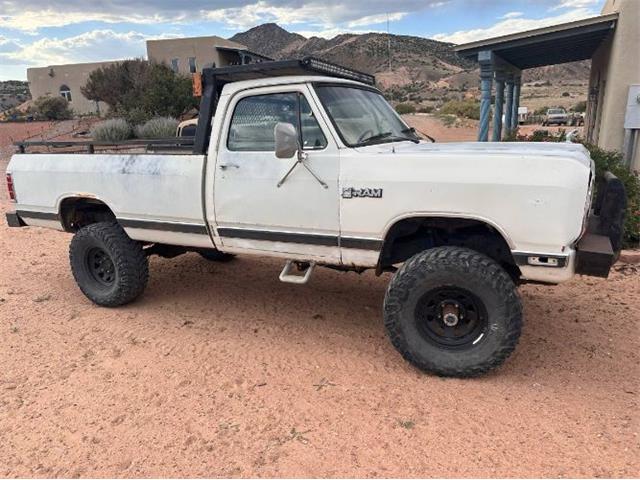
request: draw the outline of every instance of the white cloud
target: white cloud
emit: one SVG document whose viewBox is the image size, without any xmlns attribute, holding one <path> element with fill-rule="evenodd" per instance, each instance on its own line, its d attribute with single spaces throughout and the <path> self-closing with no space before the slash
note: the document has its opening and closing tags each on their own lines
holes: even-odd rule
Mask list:
<svg viewBox="0 0 640 480">
<path fill-rule="evenodd" d="M 36 33 L 40 28 L 47 27 L 52 27 L 69 25 L 92 21 L 97 21 L 107 23 L 117 23 L 124 22 L 140 24 L 158 23 L 169 19 L 156 14 L 144 15 L 121 15 L 87 11 L 70 11 L 61 6 L 61 8 L 55 9 L 32 10 L 24 9 L 0 16 L 0 28 L 5 28 L 22 31 L 28 33 Z M 179 21 L 185 18 L 185 14 L 170 20 L 174 21 Z"/>
<path fill-rule="evenodd" d="M 394 12 L 396 13 L 368 15 L 352 21 L 347 24 L 348 28 L 352 28 L 380 24 L 384 23 L 388 21 L 396 21 L 400 20 L 405 17 L 409 13 L 405 12 Z"/>
<path fill-rule="evenodd" d="M 355 22 L 357 26 L 379 23 L 379 19 L 389 13 L 389 0 L 192 0 L 188 2 L 179 0 L 102 0 L 98 3 L 85 0 L 0 0 L 0 27 L 32 34 L 46 27 L 59 27 L 87 22 L 147 24 L 158 23 L 185 24 L 206 20 L 216 21 L 235 29 L 244 29 L 266 22 L 275 22 L 285 25 L 304 23 L 326 29 Z M 453 0 L 401 0 L 401 12 L 420 12 L 432 7 L 442 7 Z M 397 18 L 399 9 L 392 14 Z"/>
<path fill-rule="evenodd" d="M 503 15 L 500 19 L 511 19 L 521 17 L 525 14 L 524 13 L 519 11 L 515 11 L 513 12 L 509 12 Z"/>
<path fill-rule="evenodd" d="M 20 44 L 14 42 L 12 50 L 0 49 L 0 62 L 4 65 L 11 64 L 18 65 L 41 66 L 70 63 L 92 62 L 145 56 L 145 40 L 156 38 L 166 38 L 173 35 L 154 37 L 133 31 L 121 33 L 108 29 L 91 31 L 75 36 L 61 39 L 55 38 L 43 38 L 26 45 Z"/>
<path fill-rule="evenodd" d="M 486 28 L 459 31 L 448 34 L 443 33 L 433 36 L 433 39 L 453 43 L 460 44 L 506 35 L 513 33 L 526 31 L 581 19 L 596 15 L 598 13 L 589 9 L 583 8 L 577 8 L 561 14 L 540 19 L 529 19 L 520 17 L 504 19 L 490 27 Z"/>
<path fill-rule="evenodd" d="M 598 5 L 600 0 L 560 0 L 560 3 L 551 9 L 554 10 L 565 8 L 585 8 L 594 7 Z"/>
</svg>

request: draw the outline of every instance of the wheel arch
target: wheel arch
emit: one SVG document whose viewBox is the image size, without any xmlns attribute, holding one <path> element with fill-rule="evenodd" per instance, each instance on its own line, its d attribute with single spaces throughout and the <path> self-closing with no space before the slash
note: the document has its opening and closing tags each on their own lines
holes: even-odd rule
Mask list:
<svg viewBox="0 0 640 480">
<path fill-rule="evenodd" d="M 384 234 L 382 247 L 380 251 L 376 272 L 380 273 L 394 264 L 403 262 L 420 251 L 441 246 L 456 246 L 467 247 L 489 256 L 504 267 L 514 280 L 520 277 L 520 271 L 512 254 L 513 243 L 500 226 L 485 218 L 462 215 L 432 214 L 424 214 L 406 215 L 390 223 Z"/>
<path fill-rule="evenodd" d="M 61 197 L 58 203 L 58 213 L 61 224 L 63 228 L 66 232 L 74 233 L 84 226 L 105 221 L 117 221 L 116 217 L 112 209 L 104 201 L 93 195 L 79 194 L 74 194 Z"/>
</svg>

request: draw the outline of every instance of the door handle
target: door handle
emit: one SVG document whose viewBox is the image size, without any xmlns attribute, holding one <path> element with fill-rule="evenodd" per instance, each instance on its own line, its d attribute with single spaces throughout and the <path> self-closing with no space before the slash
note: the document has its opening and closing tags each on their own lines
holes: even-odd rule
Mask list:
<svg viewBox="0 0 640 480">
<path fill-rule="evenodd" d="M 222 170 L 226 170 L 229 168 L 234 168 L 238 169 L 240 168 L 239 165 L 231 163 L 227 164 L 220 164 L 219 167 Z"/>
</svg>

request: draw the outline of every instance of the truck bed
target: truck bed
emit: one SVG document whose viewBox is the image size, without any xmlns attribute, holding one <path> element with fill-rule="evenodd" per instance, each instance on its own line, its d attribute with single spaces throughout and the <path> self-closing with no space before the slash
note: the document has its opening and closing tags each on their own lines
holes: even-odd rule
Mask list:
<svg viewBox="0 0 640 480">
<path fill-rule="evenodd" d="M 211 247 L 211 242 L 202 213 L 201 182 L 205 156 L 201 155 L 143 153 L 93 154 L 62 153 L 58 154 L 15 154 L 8 167 L 16 186 L 17 203 L 16 208 L 24 222 L 28 225 L 62 228 L 59 216 L 62 202 L 80 196 L 92 198 L 109 206 L 132 239 L 196 247 Z"/>
</svg>

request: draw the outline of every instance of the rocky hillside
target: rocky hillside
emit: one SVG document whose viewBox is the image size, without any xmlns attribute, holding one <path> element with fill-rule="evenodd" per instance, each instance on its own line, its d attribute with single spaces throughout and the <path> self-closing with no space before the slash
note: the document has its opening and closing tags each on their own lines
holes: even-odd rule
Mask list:
<svg viewBox="0 0 640 480">
<path fill-rule="evenodd" d="M 418 37 L 372 33 L 359 35 L 353 34 L 343 34 L 330 39 L 316 37 L 306 38 L 298 34 L 288 32 L 274 23 L 258 26 L 232 37 L 231 40 L 241 43 L 253 50 L 276 59 L 315 56 L 377 75 L 379 82 L 383 85 L 398 85 L 419 82 L 433 82 L 445 77 L 473 68 L 473 64 L 461 58 L 454 52 L 451 44 Z M 388 56 L 391 49 L 391 60 Z"/>
<path fill-rule="evenodd" d="M 30 99 L 30 95 L 27 82 L 10 80 L 8 81 L 0 81 L 0 112 L 12 109 L 17 106 Z"/>
<path fill-rule="evenodd" d="M 476 64 L 460 57 L 455 52 L 452 44 L 419 37 L 378 33 L 356 34 L 342 34 L 330 39 L 316 37 L 306 38 L 302 35 L 290 32 L 273 23 L 267 23 L 235 35 L 230 39 L 245 45 L 250 49 L 276 59 L 299 58 L 306 56 L 315 56 L 376 75 L 378 86 L 385 90 L 388 98 L 395 102 L 410 102 L 417 105 L 437 107 L 448 100 L 478 96 L 479 73 Z M 536 97 L 559 96 L 567 90 L 567 85 L 573 85 L 578 95 L 585 89 L 589 74 L 589 61 L 526 70 L 522 81 L 537 84 Z M 559 88 L 561 92 L 550 92 Z M 569 95 L 575 97 L 572 90 Z"/>
</svg>

